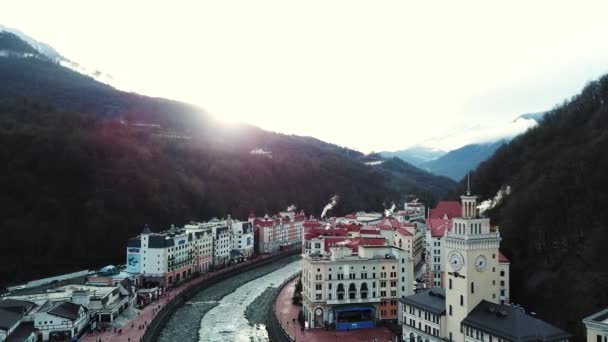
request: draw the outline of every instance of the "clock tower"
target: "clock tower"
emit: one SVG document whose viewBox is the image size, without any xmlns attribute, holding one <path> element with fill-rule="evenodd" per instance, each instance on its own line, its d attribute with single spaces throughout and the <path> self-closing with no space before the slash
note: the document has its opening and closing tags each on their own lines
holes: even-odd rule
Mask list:
<svg viewBox="0 0 608 342">
<path fill-rule="evenodd" d="M 454 218 L 452 231 L 445 234 L 445 254 L 446 304 L 446 336 L 449 340 L 460 342 L 464 341 L 464 335 L 460 330 L 461 321 L 483 300 L 498 303 L 497 292 L 497 274 L 499 253 L 500 235 L 497 228 L 491 228 L 489 218 L 480 218 L 477 214 L 477 197 L 468 190 L 466 195 L 461 196 L 462 208 L 462 217 Z"/>
</svg>

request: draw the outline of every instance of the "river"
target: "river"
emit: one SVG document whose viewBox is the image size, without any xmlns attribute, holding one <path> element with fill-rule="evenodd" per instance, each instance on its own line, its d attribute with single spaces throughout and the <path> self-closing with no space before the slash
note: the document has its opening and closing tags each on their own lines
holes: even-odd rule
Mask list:
<svg viewBox="0 0 608 342">
<path fill-rule="evenodd" d="M 203 342 L 235 341 L 239 342 L 260 341 L 268 341 L 267 332 L 263 323 L 267 312 L 271 309 L 272 297 L 278 285 L 291 276 L 301 270 L 300 256 L 292 256 L 253 270 L 242 273 L 199 292 L 191 301 L 179 308 L 167 323 L 160 336 L 159 341 L 164 342 L 178 341 L 183 342 Z"/>
</svg>

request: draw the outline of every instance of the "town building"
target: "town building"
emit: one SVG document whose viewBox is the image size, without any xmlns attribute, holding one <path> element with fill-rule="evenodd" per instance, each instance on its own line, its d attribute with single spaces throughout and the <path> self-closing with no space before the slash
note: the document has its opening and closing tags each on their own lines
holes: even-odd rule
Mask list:
<svg viewBox="0 0 608 342">
<path fill-rule="evenodd" d="M 397 213 L 396 217 L 404 222 L 416 222 L 414 221 L 424 222 L 426 212 L 426 208 L 423 203 L 419 202 L 417 198 L 415 200 L 408 202 L 404 204 L 404 210 Z"/>
<path fill-rule="evenodd" d="M 446 233 L 452 230 L 453 223 L 452 219 L 434 218 L 430 218 L 426 220 L 426 236 L 425 240 L 426 248 L 426 256 L 425 260 L 426 264 L 426 282 L 432 287 L 444 287 L 445 274 L 444 263 L 445 255 L 444 257 L 443 239 Z"/>
<path fill-rule="evenodd" d="M 189 233 L 184 229 L 178 229 L 174 227 L 167 231 L 156 233 L 151 232 L 147 224 L 140 235 L 127 241 L 127 272 L 132 273 L 142 273 L 145 283 L 152 284 L 162 287 L 172 286 L 192 276 L 195 271 L 195 255 L 197 243 L 195 239 L 202 239 L 202 235 L 193 233 Z"/>
<path fill-rule="evenodd" d="M 37 335 L 32 321 L 34 312 L 37 304 L 27 301 L 11 299 L 5 299 L 0 301 L 0 342 L 9 341 L 23 341 L 32 342 L 37 340 Z"/>
<path fill-rule="evenodd" d="M 608 308 L 606 308 L 582 320 L 586 328 L 586 342 L 608 342 Z"/>
<path fill-rule="evenodd" d="M 80 304 L 76 304 L 68 301 L 58 302 L 49 301 L 38 310 L 34 315 L 34 327 L 41 333 L 43 342 L 50 340 L 57 341 L 72 340 L 82 334 L 89 321 L 88 310 Z"/>
<path fill-rule="evenodd" d="M 244 257 L 248 258 L 252 256 L 254 251 L 254 240 L 253 223 L 246 221 L 232 220 L 230 225 L 232 229 L 232 250 L 237 252 Z"/>
<path fill-rule="evenodd" d="M 301 247 L 304 229 L 305 215 L 304 210 L 297 213 L 292 210 L 279 213 L 272 217 L 266 215 L 262 218 L 256 218 L 252 212 L 248 220 L 253 224 L 255 249 L 259 253 L 274 253 L 284 249 Z"/>
<path fill-rule="evenodd" d="M 491 226 L 489 218 L 478 217 L 476 196 L 467 191 L 466 195 L 461 196 L 462 208 L 459 216 L 445 212 L 439 215 L 441 219 L 453 219 L 453 230 L 445 232 L 441 246 L 444 250 L 445 289 L 434 287 L 430 289 L 402 299 L 401 316 L 403 338 L 412 341 L 427 341 L 432 342 L 442 340 L 462 342 L 467 341 L 496 342 L 507 341 L 566 341 L 570 338 L 569 334 L 547 323 L 527 314 L 519 307 L 508 305 L 508 259 L 501 262 L 499 249 L 501 239 L 499 229 Z M 502 276 L 501 271 L 506 271 Z"/>
<path fill-rule="evenodd" d="M 303 312 L 309 328 L 333 327 L 337 330 L 343 330 L 373 327 L 380 320 L 398 320 L 399 299 L 408 295 L 411 291 L 410 286 L 413 276 L 413 262 L 404 249 L 387 245 L 384 238 L 368 239 L 362 238 L 352 238 L 331 246 L 321 252 L 315 251 L 303 255 L 303 271 L 302 275 L 303 291 Z"/>
</svg>

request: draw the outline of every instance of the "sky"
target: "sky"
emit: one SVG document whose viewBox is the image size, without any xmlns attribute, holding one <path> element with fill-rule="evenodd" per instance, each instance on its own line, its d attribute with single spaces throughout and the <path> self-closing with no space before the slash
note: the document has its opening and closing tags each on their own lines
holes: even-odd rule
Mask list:
<svg viewBox="0 0 608 342">
<path fill-rule="evenodd" d="M 211 114 L 230 122 L 247 122 L 277 132 L 310 136 L 366 152 L 401 149 L 439 137 L 466 134 L 479 127 L 486 132 L 499 131 L 521 114 L 549 110 L 579 92 L 585 84 L 608 72 L 608 26 L 604 23 L 608 5 L 606 1 L 395 1 L 322 0 L 292 1 L 287 0 L 181 1 L 62 1 L 1 0 L 0 24 L 19 29 L 36 39 L 48 43 L 66 57 L 88 67 L 111 74 L 123 88 L 147 95 L 166 97 L 199 105 Z M 455 144 L 445 144 L 442 148 L 449 149 Z"/>
</svg>

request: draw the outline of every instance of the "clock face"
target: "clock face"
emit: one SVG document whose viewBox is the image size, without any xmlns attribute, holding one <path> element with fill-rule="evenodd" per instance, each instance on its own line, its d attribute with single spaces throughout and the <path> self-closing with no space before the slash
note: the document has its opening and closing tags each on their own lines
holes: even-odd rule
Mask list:
<svg viewBox="0 0 608 342">
<path fill-rule="evenodd" d="M 448 259 L 451 267 L 453 271 L 458 272 L 463 267 L 464 263 L 464 259 L 461 253 L 457 252 L 451 252 Z"/>
<path fill-rule="evenodd" d="M 487 260 L 485 256 L 484 255 L 480 255 L 476 257 L 475 262 L 475 269 L 479 272 L 481 272 L 485 270 L 487 264 Z"/>
</svg>

